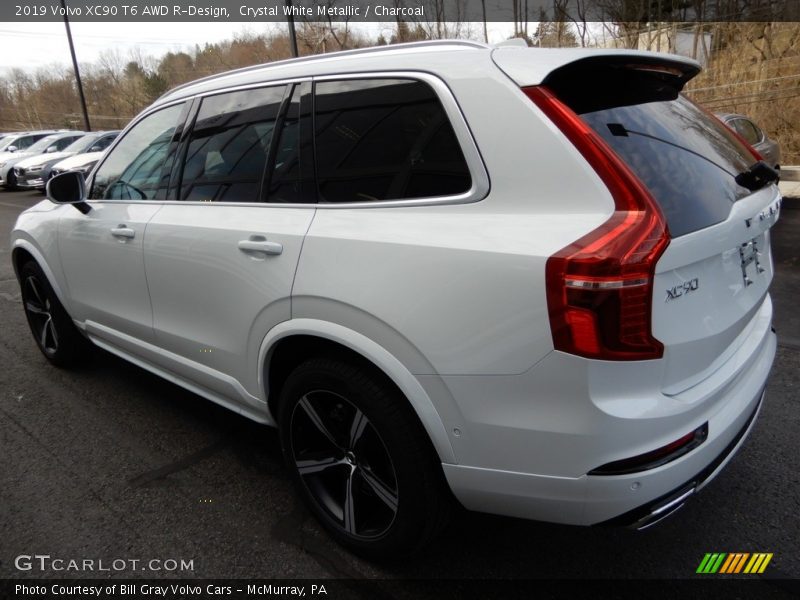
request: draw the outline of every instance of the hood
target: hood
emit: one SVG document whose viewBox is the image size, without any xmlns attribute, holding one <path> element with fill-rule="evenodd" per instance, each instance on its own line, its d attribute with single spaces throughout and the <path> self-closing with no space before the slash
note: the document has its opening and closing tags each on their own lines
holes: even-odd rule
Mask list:
<svg viewBox="0 0 800 600">
<path fill-rule="evenodd" d="M 73 152 L 65 152 L 58 152 L 30 155 L 17 162 L 15 166 L 22 168 L 28 168 L 37 164 L 50 164 L 57 162 L 73 155 Z"/>
<path fill-rule="evenodd" d="M 68 158 L 57 163 L 52 167 L 58 169 L 67 170 L 76 168 L 91 162 L 97 161 L 104 154 L 103 150 L 99 152 L 85 153 L 75 155 Z"/>
<path fill-rule="evenodd" d="M 9 159 L 24 158 L 32 155 L 28 152 L 19 151 L 15 152 L 0 152 L 0 164 L 9 160 Z"/>
</svg>

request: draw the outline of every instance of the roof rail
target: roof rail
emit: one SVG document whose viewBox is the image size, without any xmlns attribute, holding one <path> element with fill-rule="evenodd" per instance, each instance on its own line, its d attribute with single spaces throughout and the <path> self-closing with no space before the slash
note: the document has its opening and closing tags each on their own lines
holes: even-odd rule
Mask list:
<svg viewBox="0 0 800 600">
<path fill-rule="evenodd" d="M 435 46 L 461 46 L 479 49 L 489 49 L 493 46 L 479 42 L 468 40 L 431 40 L 425 41 L 377 46 L 304 56 L 244 67 L 211 75 L 176 86 L 163 94 L 158 100 L 177 92 L 200 83 L 210 81 L 225 76 L 245 73 L 256 70 L 281 65 L 303 63 L 330 57 L 347 56 L 375 53 L 400 49 L 411 49 Z"/>
</svg>

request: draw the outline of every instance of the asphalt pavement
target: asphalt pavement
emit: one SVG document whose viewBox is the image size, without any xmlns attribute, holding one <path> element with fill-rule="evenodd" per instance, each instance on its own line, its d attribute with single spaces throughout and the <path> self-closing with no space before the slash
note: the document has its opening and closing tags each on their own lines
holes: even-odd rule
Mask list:
<svg viewBox="0 0 800 600">
<path fill-rule="evenodd" d="M 765 578 L 800 578 L 800 416 L 800 202 L 787 204 L 772 234 L 776 273 L 773 291 L 780 345 L 760 419 L 742 450 L 713 483 L 671 518 L 647 531 L 571 527 L 459 512 L 443 537 L 424 554 L 402 562 L 378 564 L 354 557 L 331 541 L 304 508 L 283 466 L 275 430 L 255 424 L 98 349 L 89 365 L 70 372 L 49 366 L 30 338 L 10 260 L 9 233 L 18 213 L 42 198 L 30 192 L 0 192 L 0 493 L 0 577 L 86 577 L 92 574 L 19 571 L 14 564 L 17 555 L 46 554 L 62 558 L 192 560 L 193 570 L 185 572 L 141 572 L 133 569 L 110 574 L 123 577 L 160 576 L 293 578 L 366 578 L 380 591 L 382 578 L 691 578 L 706 552 L 774 552 Z M 403 596 L 426 597 L 425 589 L 410 581 Z"/>
</svg>

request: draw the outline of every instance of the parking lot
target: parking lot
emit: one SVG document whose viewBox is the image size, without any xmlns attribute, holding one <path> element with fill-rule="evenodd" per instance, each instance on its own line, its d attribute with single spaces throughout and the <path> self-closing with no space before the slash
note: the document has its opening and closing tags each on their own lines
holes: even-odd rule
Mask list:
<svg viewBox="0 0 800 600">
<path fill-rule="evenodd" d="M 774 552 L 774 557 L 760 583 L 764 589 L 780 584 L 774 579 L 800 577 L 800 469 L 796 468 L 800 439 L 800 307 L 800 200 L 787 201 L 773 235 L 776 276 L 773 291 L 780 344 L 760 419 L 747 444 L 715 482 L 668 521 L 646 531 L 568 527 L 460 512 L 444 536 L 428 552 L 405 562 L 377 565 L 348 554 L 329 540 L 302 505 L 282 465 L 276 431 L 248 421 L 98 349 L 89 365 L 73 372 L 49 367 L 30 338 L 10 260 L 9 233 L 17 214 L 42 198 L 31 192 L 0 192 L 0 447 L 0 577 L 43 576 L 15 569 L 14 556 L 38 553 L 67 558 L 193 559 L 193 570 L 171 575 L 201 577 L 424 579 L 429 578 L 691 578 L 705 552 Z M 143 574 L 132 570 L 117 575 L 135 578 Z"/>
</svg>

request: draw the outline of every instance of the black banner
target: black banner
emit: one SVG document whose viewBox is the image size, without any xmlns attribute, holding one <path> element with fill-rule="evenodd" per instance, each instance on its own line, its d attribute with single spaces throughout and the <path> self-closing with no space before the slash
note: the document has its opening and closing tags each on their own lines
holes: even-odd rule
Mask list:
<svg viewBox="0 0 800 600">
<path fill-rule="evenodd" d="M 634 599 L 687 598 L 757 598 L 765 600 L 795 598 L 800 594 L 800 580 L 751 577 L 734 578 L 714 575 L 682 580 L 628 579 L 612 580 L 558 580 L 546 579 L 524 580 L 356 580 L 348 579 L 316 580 L 168 579 L 157 580 L 107 579 L 36 579 L 0 580 L 0 597 L 4 599 L 52 599 L 66 600 L 95 598 L 114 599 L 204 600 L 270 598 L 277 600 L 300 598 L 332 600 L 362 599 L 367 600 L 400 600 L 408 598 L 418 598 L 472 600 L 497 599 L 602 598 Z"/>
<path fill-rule="evenodd" d="M 291 15 L 295 20 L 311 22 L 392 22 L 399 20 L 411 22 L 531 22 L 547 20 L 561 21 L 646 23 L 651 22 L 800 21 L 800 0 L 569 0 L 290 0 L 169 0 L 165 2 L 128 0 L 68 0 L 64 9 L 59 0 L 4 0 L 0 5 L 0 21 L 15 22 L 61 21 L 65 15 L 72 21 L 99 22 L 236 22 L 251 23 L 284 21 Z"/>
</svg>

